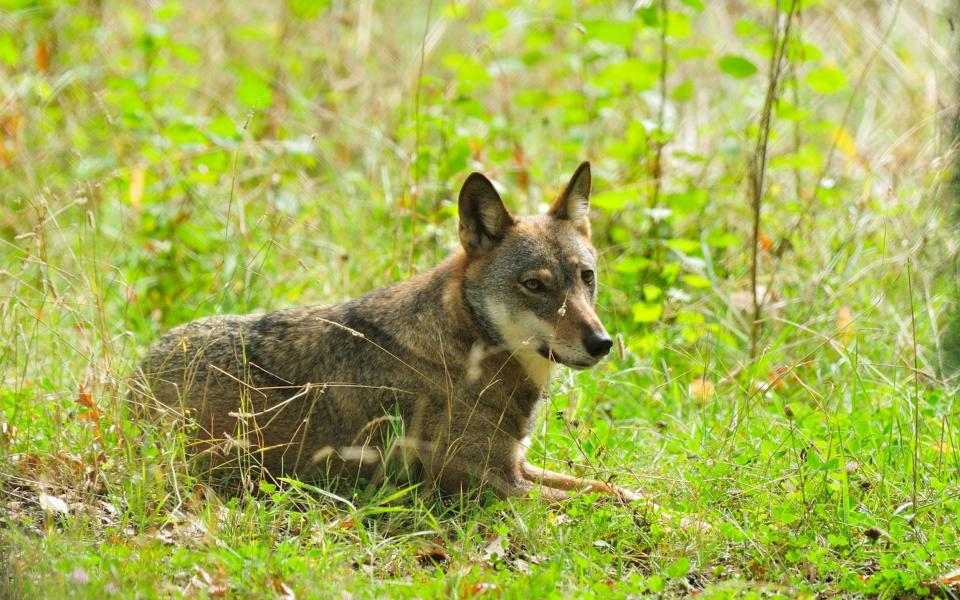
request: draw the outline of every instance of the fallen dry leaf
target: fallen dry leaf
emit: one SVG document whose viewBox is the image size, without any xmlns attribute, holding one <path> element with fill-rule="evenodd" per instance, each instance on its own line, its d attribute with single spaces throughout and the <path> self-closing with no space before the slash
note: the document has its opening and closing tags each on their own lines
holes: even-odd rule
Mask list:
<svg viewBox="0 0 960 600">
<path fill-rule="evenodd" d="M 688 392 L 690 396 L 702 400 L 708 400 L 713 397 L 715 390 L 715 386 L 710 380 L 702 378 L 696 378 L 688 384 Z"/>
<path fill-rule="evenodd" d="M 65 501 L 58 497 L 41 493 L 38 497 L 38 501 L 41 508 L 46 512 L 53 514 L 59 514 L 68 515 L 70 511 L 69 507 Z"/>
<path fill-rule="evenodd" d="M 851 162 L 857 159 L 857 152 L 856 143 L 848 129 L 842 127 L 833 129 L 832 136 L 833 142 L 838 150 Z"/>
<path fill-rule="evenodd" d="M 78 396 L 75 402 L 79 405 L 91 409 L 95 409 L 96 406 L 92 400 L 92 395 L 81 385 L 80 390 L 79 388 Z"/>
<path fill-rule="evenodd" d="M 514 158 L 518 167 L 516 175 L 518 184 L 520 188 L 525 190 L 529 188 L 530 184 L 530 180 L 528 168 L 529 162 L 525 156 L 522 148 L 518 143 L 514 149 Z"/>
<path fill-rule="evenodd" d="M 49 72 L 50 66 L 50 54 L 51 56 L 50 41 L 47 39 L 42 39 L 37 42 L 35 50 L 35 62 L 38 69 L 39 70 L 44 73 Z"/>
<path fill-rule="evenodd" d="M 146 173 L 144 167 L 138 166 L 131 170 L 129 180 L 129 199 L 131 206 L 135 209 L 139 209 L 141 204 L 145 189 L 145 177 Z"/>
<path fill-rule="evenodd" d="M 960 567 L 947 573 L 940 578 L 939 583 L 943 585 L 951 586 L 956 587 L 960 586 Z"/>
<path fill-rule="evenodd" d="M 427 567 L 446 563 L 450 558 L 449 554 L 444 547 L 443 541 L 439 538 L 430 543 L 425 543 L 421 549 L 414 555 L 421 567 Z"/>
<path fill-rule="evenodd" d="M 230 590 L 229 586 L 225 580 L 226 575 L 222 567 L 218 567 L 218 572 L 216 576 L 212 576 L 199 566 L 195 566 L 196 573 L 191 579 L 184 591 L 185 595 L 190 595 L 193 590 L 205 592 L 209 597 L 223 597 L 227 596 Z"/>
<path fill-rule="evenodd" d="M 757 283 L 757 294 L 758 300 L 762 305 L 762 309 L 765 316 L 770 317 L 777 316 L 782 313 L 783 308 L 782 297 L 778 290 L 775 288 L 768 289 L 766 285 Z M 752 313 L 753 309 L 753 295 L 748 288 L 730 293 L 730 302 L 733 307 L 747 313 Z"/>
<path fill-rule="evenodd" d="M 753 306 L 753 295 L 747 290 L 741 290 L 730 294 L 731 302 L 735 308 L 744 311 L 752 310 Z"/>
<path fill-rule="evenodd" d="M 272 577 L 272 584 L 278 599 L 283 600 L 296 600 L 296 594 L 288 584 L 284 582 L 280 573 L 274 573 Z"/>
<path fill-rule="evenodd" d="M 81 386 L 75 403 L 87 409 L 77 415 L 77 419 L 83 421 L 89 421 L 93 424 L 96 436 L 99 441 L 100 434 L 100 420 L 103 414 L 92 399 L 92 395 Z"/>
<path fill-rule="evenodd" d="M 769 251 L 773 247 L 774 243 L 768 236 L 761 232 L 758 239 L 760 247 L 765 251 Z"/>
<path fill-rule="evenodd" d="M 497 590 L 497 586 L 495 584 L 486 582 L 478 582 L 474 583 L 466 584 L 461 588 L 461 597 L 468 598 L 489 593 Z"/>
<path fill-rule="evenodd" d="M 90 581 L 90 577 L 83 568 L 78 566 L 71 572 L 69 576 L 69 580 L 73 583 L 78 584 L 85 584 Z"/>
<path fill-rule="evenodd" d="M 764 388 L 764 392 L 773 389 L 781 389 L 789 383 L 791 383 L 796 376 L 790 366 L 784 365 L 776 365 L 771 370 Z"/>
<path fill-rule="evenodd" d="M 855 333 L 855 328 L 852 310 L 847 306 L 842 306 L 838 311 L 836 322 L 837 334 L 837 340 L 844 348 L 848 345 L 852 339 Z"/>
<path fill-rule="evenodd" d="M 508 540 L 506 536 L 498 535 L 490 542 L 489 542 L 484 551 L 484 561 L 493 562 L 504 559 L 507 553 Z"/>
</svg>

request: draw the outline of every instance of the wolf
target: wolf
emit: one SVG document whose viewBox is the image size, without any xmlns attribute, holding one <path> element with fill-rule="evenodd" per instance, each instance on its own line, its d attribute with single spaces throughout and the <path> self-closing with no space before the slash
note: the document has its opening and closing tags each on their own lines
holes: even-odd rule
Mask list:
<svg viewBox="0 0 960 600">
<path fill-rule="evenodd" d="M 556 501 L 578 492 L 601 492 L 627 502 L 641 495 L 611 484 L 547 470 L 527 461 L 528 439 L 558 363 L 577 370 L 591 368 L 609 353 L 614 342 L 596 314 L 597 254 L 591 243 L 590 209 L 591 169 L 585 161 L 544 215 L 513 216 L 488 178 L 478 172 L 467 176 L 458 198 L 460 248 L 433 269 L 340 305 L 293 308 L 257 315 L 212 316 L 171 329 L 154 344 L 140 367 L 139 401 L 193 421 L 194 443 L 221 466 L 231 462 L 232 449 L 239 449 L 271 476 L 291 474 L 302 479 L 332 473 L 381 482 L 393 464 L 444 494 L 488 489 L 501 498 L 525 495 L 536 487 L 543 498 Z"/>
</svg>

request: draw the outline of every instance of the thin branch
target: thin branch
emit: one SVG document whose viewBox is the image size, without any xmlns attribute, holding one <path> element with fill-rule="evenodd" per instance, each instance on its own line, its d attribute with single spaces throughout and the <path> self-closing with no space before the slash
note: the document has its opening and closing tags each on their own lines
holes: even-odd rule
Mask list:
<svg viewBox="0 0 960 600">
<path fill-rule="evenodd" d="M 410 246 L 408 260 L 408 271 L 412 273 L 413 269 L 413 262 L 416 239 L 417 202 L 420 191 L 421 174 L 420 170 L 422 138 L 422 132 L 420 110 L 422 85 L 425 62 L 427 40 L 430 28 L 430 18 L 432 11 L 433 0 L 428 1 L 421 44 L 414 103 L 415 135 L 414 170 L 414 184 L 410 199 L 410 213 L 411 217 L 410 234 Z"/>
<path fill-rule="evenodd" d="M 757 292 L 759 264 L 760 222 L 764 190 L 768 145 L 773 105 L 776 100 L 793 18 L 796 12 L 798 4 L 797 0 L 792 0 L 781 35 L 780 28 L 781 2 L 777 0 L 771 36 L 773 50 L 771 54 L 768 86 L 759 124 L 755 151 L 750 163 L 750 186 L 752 217 L 751 290 L 753 309 L 751 327 L 751 357 L 757 357 L 759 336 L 762 319 L 763 300 Z"/>
</svg>

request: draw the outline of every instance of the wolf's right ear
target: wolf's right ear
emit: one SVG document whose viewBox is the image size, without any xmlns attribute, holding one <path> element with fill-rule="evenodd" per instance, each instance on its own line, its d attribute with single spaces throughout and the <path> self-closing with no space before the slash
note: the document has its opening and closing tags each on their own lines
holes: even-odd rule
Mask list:
<svg viewBox="0 0 960 600">
<path fill-rule="evenodd" d="M 584 162 L 578 167 L 564 190 L 551 206 L 547 213 L 557 219 L 571 221 L 577 229 L 588 239 L 591 235 L 589 219 L 590 199 L 592 184 L 591 170 L 589 162 Z"/>
<path fill-rule="evenodd" d="M 514 218 L 507 210 L 492 183 L 482 174 L 475 172 L 468 177 L 460 191 L 458 204 L 459 212 L 459 235 L 462 245 L 468 254 L 481 254 L 489 251 L 503 238 L 507 231 L 515 222 Z"/>
</svg>

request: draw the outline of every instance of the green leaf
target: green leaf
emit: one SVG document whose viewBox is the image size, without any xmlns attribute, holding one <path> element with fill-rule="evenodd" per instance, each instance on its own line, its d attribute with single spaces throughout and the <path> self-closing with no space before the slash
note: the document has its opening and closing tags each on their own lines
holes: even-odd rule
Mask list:
<svg viewBox="0 0 960 600">
<path fill-rule="evenodd" d="M 609 64 L 598 73 L 595 80 L 595 84 L 607 90 L 618 92 L 627 84 L 631 85 L 638 90 L 652 89 L 658 81 L 659 71 L 658 64 L 649 63 L 636 59 L 627 59 L 622 61 Z"/>
<path fill-rule="evenodd" d="M 228 115 L 221 113 L 211 120 L 207 128 L 209 132 L 219 137 L 228 139 L 236 137 L 238 134 L 236 123 Z"/>
<path fill-rule="evenodd" d="M 643 285 L 643 290 L 642 290 L 644 299 L 649 303 L 655 302 L 657 300 L 662 296 L 662 290 L 657 286 L 651 284 Z"/>
<path fill-rule="evenodd" d="M 453 19 L 458 19 L 464 17 L 468 14 L 466 5 L 458 3 L 449 3 L 442 8 L 441 15 L 446 18 Z"/>
<path fill-rule="evenodd" d="M 452 53 L 444 56 L 441 63 L 447 68 L 455 72 L 456 76 L 461 80 L 469 82 L 485 82 L 490 80 L 491 78 L 485 66 L 478 60 L 474 57 L 462 54 Z"/>
<path fill-rule="evenodd" d="M 752 19 L 742 18 L 736 21 L 734 28 L 734 30 L 737 36 L 745 38 L 749 38 L 765 34 L 768 30 L 763 26 Z"/>
<path fill-rule="evenodd" d="M 712 285 L 710 280 L 702 276 L 695 274 L 688 274 L 681 277 L 682 281 L 692 288 L 701 289 L 709 288 Z"/>
<path fill-rule="evenodd" d="M 189 248 L 199 253 L 203 253 L 208 251 L 216 240 L 206 229 L 194 223 L 187 221 L 176 227 L 176 238 Z"/>
<path fill-rule="evenodd" d="M 627 204 L 636 197 L 636 193 L 625 190 L 613 190 L 600 193 L 592 197 L 591 201 L 591 205 L 606 211 L 611 212 L 622 210 Z"/>
<path fill-rule="evenodd" d="M 808 111 L 801 109 L 784 99 L 780 99 L 776 104 L 775 111 L 778 119 L 789 121 L 801 121 L 809 115 Z"/>
<path fill-rule="evenodd" d="M 490 10 L 484 17 L 483 23 L 484 27 L 488 32 L 493 33 L 499 32 L 509 26 L 510 23 L 508 18 L 502 11 L 496 10 Z"/>
<path fill-rule="evenodd" d="M 660 273 L 663 280 L 671 283 L 676 280 L 676 278 L 680 271 L 680 264 L 675 262 L 670 262 L 662 265 Z"/>
<path fill-rule="evenodd" d="M 690 17 L 686 14 L 681 12 L 671 12 L 670 17 L 667 23 L 667 35 L 676 40 L 681 40 L 689 38 L 692 32 L 692 26 Z"/>
<path fill-rule="evenodd" d="M 299 19 L 310 19 L 316 17 L 330 5 L 329 0 L 288 0 L 287 4 L 292 14 Z"/>
<path fill-rule="evenodd" d="M 603 20 L 585 21 L 583 24 L 586 29 L 588 37 L 613 45 L 628 47 L 632 45 L 636 32 L 635 26 L 630 23 L 618 21 Z"/>
<path fill-rule="evenodd" d="M 665 246 L 683 254 L 690 254 L 696 251 L 701 247 L 698 241 L 685 238 L 677 238 L 675 239 L 671 239 L 665 242 Z"/>
<path fill-rule="evenodd" d="M 825 472 L 833 470 L 838 468 L 840 464 L 840 458 L 834 457 L 823 462 L 818 466 L 818 470 Z"/>
<path fill-rule="evenodd" d="M 769 162 L 769 168 L 773 170 L 785 168 L 798 169 L 804 169 L 812 171 L 818 170 L 823 161 L 822 156 L 818 148 L 812 144 L 805 144 L 801 146 L 797 152 L 791 152 L 778 156 L 773 157 Z"/>
<path fill-rule="evenodd" d="M 719 59 L 718 64 L 722 71 L 735 78 L 741 79 L 749 77 L 758 71 L 757 67 L 749 60 L 742 56 L 730 55 L 725 55 Z"/>
<path fill-rule="evenodd" d="M 793 62 L 819 61 L 823 56 L 823 52 L 818 47 L 813 44 L 801 41 L 791 38 L 791 42 L 788 46 L 788 58 Z"/>
<path fill-rule="evenodd" d="M 839 69 L 832 67 L 823 67 L 812 70 L 806 76 L 806 83 L 815 91 L 822 94 L 832 94 L 846 89 L 848 86 L 845 74 Z"/>
<path fill-rule="evenodd" d="M 680 102 L 688 100 L 692 97 L 694 89 L 693 83 L 689 80 L 687 80 L 675 87 L 671 93 L 671 97 L 676 101 Z"/>
<path fill-rule="evenodd" d="M 269 107 L 272 101 L 272 91 L 268 85 L 261 79 L 251 74 L 247 74 L 242 80 L 236 90 L 237 99 L 242 103 L 253 109 L 263 109 Z"/>
<path fill-rule="evenodd" d="M 550 102 L 550 96 L 542 90 L 534 89 L 526 89 L 517 91 L 514 97 L 514 105 L 522 106 L 542 108 Z"/>
<path fill-rule="evenodd" d="M 685 576 L 690 571 L 690 563 L 689 559 L 685 557 L 681 557 L 667 568 L 666 573 L 670 578 L 675 579 Z"/>
<path fill-rule="evenodd" d="M 20 56 L 18 49 L 13 37 L 10 35 L 5 33 L 0 35 L 0 60 L 11 66 L 15 66 L 19 60 Z"/>
<path fill-rule="evenodd" d="M 665 203 L 678 212 L 690 213 L 698 211 L 707 203 L 708 197 L 706 190 L 696 189 L 692 189 L 684 192 L 680 192 L 670 193 L 665 196 Z"/>
<path fill-rule="evenodd" d="M 682 61 L 707 58 L 712 55 L 712 51 L 709 48 L 701 46 L 689 46 L 687 47 L 680 48 L 675 51 L 675 59 L 678 61 Z"/>
<path fill-rule="evenodd" d="M 629 274 L 634 274 L 649 266 L 650 260 L 646 258 L 638 256 L 628 256 L 617 262 L 613 269 L 618 273 Z"/>
<path fill-rule="evenodd" d="M 796 521 L 800 517 L 791 503 L 785 501 L 779 508 L 774 515 L 781 524 L 788 525 Z"/>
<path fill-rule="evenodd" d="M 652 304 L 641 302 L 632 305 L 632 311 L 634 322 L 639 323 L 649 323 L 656 322 L 663 314 L 663 304 Z"/>
<path fill-rule="evenodd" d="M 677 311 L 676 320 L 677 324 L 699 325 L 705 323 L 705 316 L 702 314 L 691 310 L 684 309 Z"/>
<path fill-rule="evenodd" d="M 714 248 L 726 248 L 738 244 L 739 240 L 736 236 L 728 232 L 724 232 L 716 229 L 710 232 L 707 237 L 707 243 Z"/>
<path fill-rule="evenodd" d="M 682 4 L 692 8 L 697 11 L 703 11 L 705 8 L 705 3 L 701 0 L 680 0 Z"/>
</svg>

